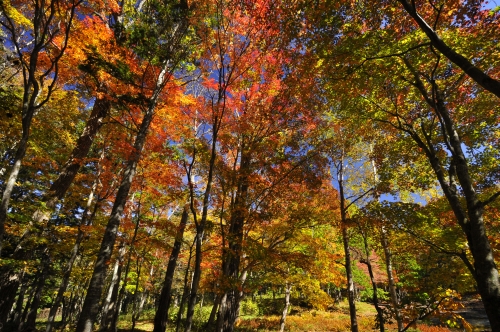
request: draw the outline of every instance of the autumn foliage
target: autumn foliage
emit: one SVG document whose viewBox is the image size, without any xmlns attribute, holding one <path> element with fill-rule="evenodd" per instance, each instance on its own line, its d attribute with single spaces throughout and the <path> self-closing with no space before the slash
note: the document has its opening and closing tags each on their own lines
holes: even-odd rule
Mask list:
<svg viewBox="0 0 500 332">
<path fill-rule="evenodd" d="M 497 267 L 500 245 L 498 236 L 499 182 L 500 10 L 484 1 L 340 1 L 222 0 L 198 1 L 4 0 L 0 2 L 0 188 L 0 331 L 33 329 L 91 331 L 115 331 L 125 320 L 134 330 L 145 316 L 155 332 L 170 330 L 314 330 L 323 325 L 333 331 L 398 330 L 442 331 L 444 326 L 471 329 L 461 315 L 462 303 L 483 303 L 492 331 L 500 331 L 500 284 Z"/>
</svg>

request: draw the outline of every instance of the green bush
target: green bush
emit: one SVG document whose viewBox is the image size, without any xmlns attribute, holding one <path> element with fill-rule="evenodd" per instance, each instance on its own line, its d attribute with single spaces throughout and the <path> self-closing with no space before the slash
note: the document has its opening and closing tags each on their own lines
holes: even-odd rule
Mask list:
<svg viewBox="0 0 500 332">
<path fill-rule="evenodd" d="M 282 298 L 277 298 L 275 299 L 269 298 L 258 299 L 258 303 L 259 315 L 280 315 L 282 312 L 284 305 L 284 299 Z"/>
<path fill-rule="evenodd" d="M 244 316 L 255 316 L 259 315 L 259 305 L 255 302 L 254 302 L 250 299 L 246 299 L 241 302 L 241 315 Z"/>
<path fill-rule="evenodd" d="M 196 323 L 197 326 L 205 324 L 208 320 L 210 316 L 210 314 L 212 310 L 212 306 L 205 306 L 201 309 L 199 305 L 197 305 L 194 312 L 193 319 Z"/>
</svg>

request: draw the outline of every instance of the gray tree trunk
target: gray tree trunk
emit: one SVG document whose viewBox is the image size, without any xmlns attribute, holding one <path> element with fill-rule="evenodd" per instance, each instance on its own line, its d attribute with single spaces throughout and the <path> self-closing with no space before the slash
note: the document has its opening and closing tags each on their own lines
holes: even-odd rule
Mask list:
<svg viewBox="0 0 500 332">
<path fill-rule="evenodd" d="M 388 278 L 389 290 L 391 301 L 393 314 L 395 316 L 398 328 L 398 332 L 402 331 L 404 327 L 398 300 L 392 266 L 392 254 L 388 244 L 387 237 L 387 233 L 386 229 L 382 225 L 381 230 L 381 238 L 382 246 L 384 251 L 386 270 Z"/>
<path fill-rule="evenodd" d="M 170 256 L 160 297 L 158 307 L 155 314 L 153 332 L 165 332 L 168 318 L 168 313 L 170 306 L 172 284 L 178 257 L 182 247 L 184 231 L 189 217 L 189 206 L 185 204 L 180 223 L 177 232 L 171 254 Z"/>
<path fill-rule="evenodd" d="M 242 251 L 243 233 L 246 217 L 249 183 L 248 179 L 250 171 L 251 157 L 251 152 L 243 141 L 241 149 L 241 159 L 235 200 L 234 205 L 231 209 L 231 214 L 228 233 L 226 236 L 228 240 L 228 247 L 223 249 L 223 278 L 230 282 L 231 287 L 225 291 L 224 297 L 219 310 L 218 325 L 217 331 L 232 332 L 238 315 L 240 296 L 239 286 L 240 282 L 240 267 Z"/>
<path fill-rule="evenodd" d="M 114 265 L 112 277 L 111 281 L 109 286 L 108 293 L 104 301 L 103 306 L 101 318 L 101 322 L 99 327 L 99 331 L 104 332 L 111 331 L 110 325 L 113 320 L 115 311 L 118 304 L 117 301 L 121 275 L 123 260 L 126 252 L 125 246 L 122 241 L 120 245 L 119 253 Z"/>
<path fill-rule="evenodd" d="M 287 282 L 285 285 L 285 304 L 280 321 L 280 332 L 284 332 L 285 325 L 286 319 L 290 304 L 290 297 L 292 285 L 291 283 Z"/>
</svg>

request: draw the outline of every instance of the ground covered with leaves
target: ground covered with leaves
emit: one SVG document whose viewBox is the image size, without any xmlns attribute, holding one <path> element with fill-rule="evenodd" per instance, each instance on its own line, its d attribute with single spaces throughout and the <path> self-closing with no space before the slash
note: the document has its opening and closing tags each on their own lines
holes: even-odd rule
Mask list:
<svg viewBox="0 0 500 332">
<path fill-rule="evenodd" d="M 347 302 L 343 302 L 326 311 L 297 307 L 292 307 L 286 321 L 285 331 L 295 332 L 304 331 L 327 331 L 344 332 L 350 329 L 349 309 Z M 242 309 L 243 314 L 238 321 L 235 327 L 236 332 L 267 332 L 279 330 L 280 322 L 280 314 L 259 314 L 259 308 L 262 312 L 262 305 L 260 309 L 256 302 L 246 301 Z M 118 324 L 118 332 L 148 332 L 153 331 L 154 310 L 144 312 L 143 316 L 136 324 L 132 331 L 131 315 L 122 315 Z M 361 302 L 357 303 L 358 322 L 360 331 L 377 331 L 375 318 L 376 314 L 372 304 Z M 459 330 L 446 327 L 435 320 L 426 320 L 418 323 L 406 331 L 413 332 L 442 332 Z M 207 327 L 200 323 L 208 320 L 212 306 L 207 306 L 195 312 L 195 331 L 211 331 Z M 393 323 L 386 324 L 386 331 L 391 332 L 397 331 L 397 326 Z M 176 331 L 175 322 L 170 321 L 166 332 Z M 40 320 L 37 325 L 38 331 L 44 331 L 45 321 Z M 264 310 L 274 311 L 270 306 L 269 301 Z M 176 307 L 170 315 L 173 319 L 176 315 Z M 73 331 L 75 328 L 69 327 L 65 331 Z"/>
</svg>

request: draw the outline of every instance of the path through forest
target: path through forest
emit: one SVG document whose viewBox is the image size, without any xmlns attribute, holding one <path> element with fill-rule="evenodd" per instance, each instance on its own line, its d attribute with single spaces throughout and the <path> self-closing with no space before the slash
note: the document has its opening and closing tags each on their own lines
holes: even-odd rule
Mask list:
<svg viewBox="0 0 500 332">
<path fill-rule="evenodd" d="M 472 325 L 474 329 L 473 331 L 491 331 L 490 323 L 489 322 L 483 305 L 480 299 L 467 298 L 463 300 L 464 308 L 457 311 L 468 323 Z"/>
</svg>

